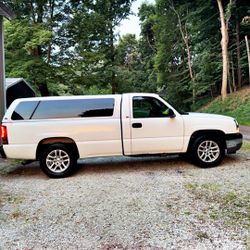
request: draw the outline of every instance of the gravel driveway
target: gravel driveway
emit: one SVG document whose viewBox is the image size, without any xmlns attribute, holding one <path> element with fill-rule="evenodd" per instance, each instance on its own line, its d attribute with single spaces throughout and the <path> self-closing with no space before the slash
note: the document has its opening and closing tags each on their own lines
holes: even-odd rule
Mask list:
<svg viewBox="0 0 250 250">
<path fill-rule="evenodd" d="M 250 127 L 248 126 L 240 126 L 240 131 L 243 135 L 244 140 L 250 140 Z"/>
<path fill-rule="evenodd" d="M 250 162 L 246 154 L 242 151 L 236 155 L 227 157 L 220 167 L 208 169 L 197 168 L 177 157 L 132 158 L 103 158 L 81 161 L 78 172 L 72 177 L 64 179 L 49 179 L 39 170 L 37 162 L 24 166 L 13 166 L 3 167 L 10 163 L 6 161 L 0 161 L 1 174 L 0 179 L 0 249 L 193 249 L 249 249 L 250 245 L 249 231 L 250 227 Z"/>
</svg>

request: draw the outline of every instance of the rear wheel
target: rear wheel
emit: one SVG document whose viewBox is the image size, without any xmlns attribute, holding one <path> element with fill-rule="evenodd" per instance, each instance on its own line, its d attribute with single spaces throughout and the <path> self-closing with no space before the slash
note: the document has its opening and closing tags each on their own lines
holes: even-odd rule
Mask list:
<svg viewBox="0 0 250 250">
<path fill-rule="evenodd" d="M 47 147 L 42 153 L 40 157 L 40 166 L 43 172 L 48 176 L 54 178 L 59 178 L 66 177 L 70 175 L 71 175 L 74 170 L 76 163 L 76 158 L 74 154 L 70 149 L 71 148 L 63 144 L 57 144 L 53 144 Z"/>
<path fill-rule="evenodd" d="M 224 149 L 222 141 L 218 138 L 217 138 L 210 136 L 203 136 L 198 138 L 194 141 L 190 151 L 191 160 L 197 165 L 201 167 L 212 167 L 216 166 L 220 164 L 224 158 L 225 154 L 225 149 Z"/>
</svg>

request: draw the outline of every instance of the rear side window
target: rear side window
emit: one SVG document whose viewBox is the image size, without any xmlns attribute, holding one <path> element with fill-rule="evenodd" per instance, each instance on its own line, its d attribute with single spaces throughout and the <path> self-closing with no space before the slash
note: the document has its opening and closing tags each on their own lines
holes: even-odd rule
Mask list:
<svg viewBox="0 0 250 250">
<path fill-rule="evenodd" d="M 38 101 L 23 101 L 25 102 L 21 102 L 18 104 L 11 117 L 12 120 L 26 120 L 30 119 L 38 104 Z"/>
<path fill-rule="evenodd" d="M 31 119 L 47 119 L 59 118 L 94 117 L 107 117 L 113 115 L 114 107 L 114 98 L 99 98 L 97 99 L 87 99 L 65 100 L 53 100 L 41 101 L 36 109 L 34 114 Z"/>
</svg>

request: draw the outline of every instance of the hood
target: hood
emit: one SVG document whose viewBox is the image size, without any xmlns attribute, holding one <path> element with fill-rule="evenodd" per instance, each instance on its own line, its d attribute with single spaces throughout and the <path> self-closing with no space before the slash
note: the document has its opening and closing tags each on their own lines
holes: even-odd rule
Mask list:
<svg viewBox="0 0 250 250">
<path fill-rule="evenodd" d="M 191 112 L 190 111 L 189 116 L 197 118 L 208 118 L 217 119 L 221 119 L 234 120 L 234 118 L 232 117 L 227 116 L 223 115 L 214 114 L 206 113 L 197 113 Z"/>
</svg>

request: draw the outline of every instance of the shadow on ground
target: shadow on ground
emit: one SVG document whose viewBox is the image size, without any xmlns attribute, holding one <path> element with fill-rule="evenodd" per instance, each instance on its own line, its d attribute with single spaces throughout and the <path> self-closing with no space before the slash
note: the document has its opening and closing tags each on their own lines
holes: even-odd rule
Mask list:
<svg viewBox="0 0 250 250">
<path fill-rule="evenodd" d="M 183 157 L 177 156 L 149 156 L 147 157 L 103 157 L 87 159 L 78 161 L 77 167 L 75 175 L 94 174 L 107 174 L 111 173 L 146 171 L 170 171 L 174 170 L 178 171 L 182 171 L 190 169 L 201 169 L 186 161 Z M 30 178 L 47 178 L 41 171 L 39 166 L 39 162 L 36 161 L 26 165 L 22 165 L 20 161 L 10 161 L 0 159 L 0 176 L 5 177 L 16 177 L 20 176 Z M 232 164 L 237 166 L 239 162 L 247 160 L 241 155 L 233 155 L 231 156 L 227 156 L 221 165 L 221 167 Z"/>
</svg>

